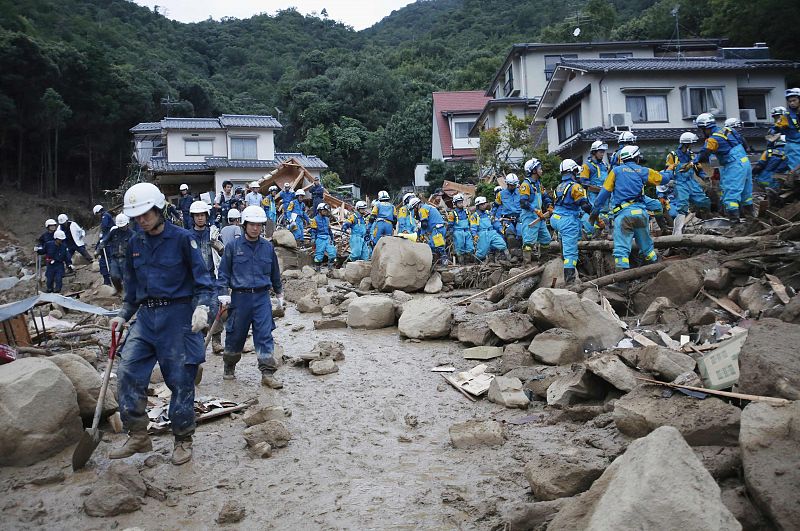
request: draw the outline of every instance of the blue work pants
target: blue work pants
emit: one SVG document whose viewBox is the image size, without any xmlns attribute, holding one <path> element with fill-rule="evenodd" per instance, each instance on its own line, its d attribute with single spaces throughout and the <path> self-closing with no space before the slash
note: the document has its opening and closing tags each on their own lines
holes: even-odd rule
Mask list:
<svg viewBox="0 0 800 531">
<path fill-rule="evenodd" d="M 625 269 L 630 267 L 630 257 L 632 245 L 634 238 L 646 261 L 651 262 L 658 261 L 649 229 L 649 219 L 644 203 L 633 203 L 620 210 L 614 218 L 614 249 L 615 267 Z"/>
<path fill-rule="evenodd" d="M 393 233 L 393 227 L 390 221 L 381 219 L 374 221 L 371 232 L 373 245 L 377 244 L 381 237 L 386 236 L 391 236 Z"/>
<path fill-rule="evenodd" d="M 710 201 L 703 188 L 693 177 L 694 170 L 682 172 L 676 172 L 675 189 L 675 205 L 676 209 L 679 214 L 687 214 L 690 205 L 696 206 L 697 208 L 706 209 L 710 208 Z"/>
<path fill-rule="evenodd" d="M 53 292 L 60 293 L 62 289 L 62 282 L 65 271 L 64 263 L 60 262 L 53 264 L 48 264 L 45 271 L 46 285 L 46 289 L 48 293 Z"/>
<path fill-rule="evenodd" d="M 477 251 L 475 256 L 482 261 L 491 251 L 505 251 L 507 248 L 507 244 L 501 235 L 493 228 L 478 229 Z"/>
<path fill-rule="evenodd" d="M 358 226 L 354 226 L 349 240 L 350 246 L 349 261 L 364 260 L 369 260 L 371 255 L 371 249 L 369 243 L 365 238 L 366 232 L 366 225 L 362 225 Z"/>
<path fill-rule="evenodd" d="M 273 319 L 270 295 L 268 291 L 256 293 L 250 293 L 233 291 L 231 295 L 231 303 L 228 310 L 228 318 L 226 323 L 225 352 L 226 358 L 230 354 L 240 356 L 245 344 L 249 330 L 252 325 L 254 347 L 256 352 L 259 367 L 262 371 L 273 372 L 277 369 L 277 364 L 273 356 L 274 350 L 274 344 L 272 332 L 275 328 Z"/>
<path fill-rule="evenodd" d="M 331 263 L 337 258 L 337 251 L 330 235 L 326 234 L 321 234 L 316 236 L 315 243 L 315 247 L 314 262 L 318 264 L 322 262 L 325 256 L 327 255 L 329 264 Z"/>
<path fill-rule="evenodd" d="M 460 256 L 466 254 L 474 254 L 474 243 L 470 229 L 456 226 L 453 232 L 453 237 L 455 252 L 456 256 Z"/>
<path fill-rule="evenodd" d="M 579 255 L 578 250 L 578 242 L 581 237 L 582 222 L 580 216 L 580 210 L 573 214 L 555 213 L 551 216 L 551 223 L 554 229 L 559 232 L 561 243 L 564 268 L 570 268 L 575 269 L 577 265 Z"/>
<path fill-rule="evenodd" d="M 521 233 L 523 246 L 532 246 L 535 244 L 547 245 L 553 240 L 547 228 L 547 222 L 544 220 L 539 221 L 532 226 L 529 225 L 540 218 L 536 213 L 528 210 L 523 210 L 519 219 L 518 228 Z"/>
</svg>

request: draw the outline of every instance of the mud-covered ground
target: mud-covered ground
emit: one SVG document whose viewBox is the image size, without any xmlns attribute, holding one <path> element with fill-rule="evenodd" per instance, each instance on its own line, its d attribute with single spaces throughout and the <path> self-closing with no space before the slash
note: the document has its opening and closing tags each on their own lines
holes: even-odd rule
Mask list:
<svg viewBox="0 0 800 531">
<path fill-rule="evenodd" d="M 339 362 L 340 372 L 318 378 L 302 367 L 284 366 L 278 373 L 286 386 L 279 392 L 260 387 L 254 354 L 245 355 L 232 382 L 222 381 L 222 358 L 209 354 L 198 396 L 218 396 L 242 402 L 257 396 L 261 404 L 278 404 L 289 408 L 293 415 L 284 422 L 293 435 L 288 447 L 274 450 L 270 459 L 253 459 L 246 450 L 242 435 L 245 425 L 240 419 L 227 417 L 199 425 L 195 437 L 193 461 L 177 468 L 168 462 L 173 443 L 170 434 L 154 437 L 155 454 L 140 454 L 127 460 L 140 468 L 143 479 L 168 494 L 164 502 L 148 496 L 140 511 L 111 518 L 87 517 L 82 505 L 101 472 L 109 466 L 108 451 L 125 440 L 122 434 L 107 435 L 84 470 L 73 474 L 70 463 L 72 448 L 28 468 L 0 468 L 1 529 L 104 529 L 137 527 L 148 530 L 218 528 L 214 520 L 224 502 L 236 499 L 246 507 L 247 515 L 238 528 L 386 528 L 489 529 L 501 523 L 498 507 L 506 501 L 521 502 L 531 495 L 522 470 L 532 450 L 554 451 L 575 445 L 614 446 L 620 444 L 616 429 L 592 427 L 603 423 L 546 423 L 549 416 L 539 404 L 524 411 L 507 409 L 484 400 L 470 402 L 429 369 L 445 362 L 461 370 L 475 365 L 463 359 L 458 344 L 450 341 L 410 342 L 400 338 L 395 327 L 379 331 L 347 330 L 314 331 L 312 321 L 318 314 L 298 314 L 292 304 L 285 318 L 279 320 L 275 336 L 290 357 L 310 350 L 319 339 L 344 342 L 346 361 Z M 454 449 L 447 432 L 451 424 L 475 418 L 505 421 L 538 414 L 541 419 L 519 426 L 507 424 L 508 441 L 501 447 Z M 65 480 L 38 487 L 28 482 L 62 472 Z"/>
</svg>

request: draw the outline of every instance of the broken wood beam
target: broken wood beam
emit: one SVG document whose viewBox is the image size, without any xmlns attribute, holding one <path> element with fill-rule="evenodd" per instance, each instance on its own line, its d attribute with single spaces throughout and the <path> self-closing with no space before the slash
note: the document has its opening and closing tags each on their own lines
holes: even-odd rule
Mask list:
<svg viewBox="0 0 800 531">
<path fill-rule="evenodd" d="M 571 291 L 580 292 L 592 287 L 598 288 L 619 282 L 629 281 L 656 274 L 668 266 L 670 262 L 666 262 L 662 261 L 640 267 L 617 272 L 591 280 L 584 281 L 569 288 Z"/>
<path fill-rule="evenodd" d="M 702 248 L 714 250 L 727 250 L 732 251 L 755 247 L 773 242 L 774 238 L 748 236 L 740 237 L 730 237 L 700 234 L 683 234 L 654 237 L 653 240 L 655 248 Z M 614 247 L 614 240 L 599 239 L 595 240 L 584 240 L 578 242 L 578 249 L 588 251 L 612 251 Z M 550 251 L 557 251 L 561 249 L 560 242 L 553 242 L 546 248 Z M 637 250 L 638 246 L 634 243 L 633 248 Z"/>
<path fill-rule="evenodd" d="M 544 271 L 546 265 L 540 265 L 540 266 L 527 270 L 504 281 L 499 283 L 476 294 L 470 296 L 456 303 L 456 305 L 463 305 L 484 295 L 498 288 L 503 287 L 513 282 L 521 280 L 521 279 L 540 274 Z"/>
<path fill-rule="evenodd" d="M 789 400 L 781 398 L 746 394 L 716 390 L 699 387 L 675 384 L 641 377 L 636 377 L 636 379 L 645 382 L 669 387 L 689 390 L 717 396 L 753 401 L 765 402 L 776 405 L 786 405 L 791 403 Z"/>
<path fill-rule="evenodd" d="M 712 296 L 703 289 L 701 289 L 700 292 L 719 306 L 727 311 L 731 314 L 740 319 L 745 319 L 744 310 L 737 305 L 731 300 L 726 298 L 722 299 Z"/>
</svg>

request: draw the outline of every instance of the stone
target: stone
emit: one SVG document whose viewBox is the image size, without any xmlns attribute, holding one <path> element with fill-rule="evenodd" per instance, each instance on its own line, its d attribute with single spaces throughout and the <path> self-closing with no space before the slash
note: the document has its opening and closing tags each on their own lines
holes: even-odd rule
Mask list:
<svg viewBox="0 0 800 531">
<path fill-rule="evenodd" d="M 89 516 L 96 517 L 111 517 L 136 511 L 140 509 L 142 504 L 140 500 L 131 491 L 121 484 L 114 482 L 98 482 L 94 487 L 91 494 L 85 499 L 83 505 L 85 513 Z"/>
<path fill-rule="evenodd" d="M 300 261 L 298 256 L 298 252 L 294 249 L 290 249 L 278 246 L 275 246 L 274 248 L 278 261 L 280 271 L 293 270 L 299 271 L 298 267 Z M 300 274 L 297 278 L 301 278 Z"/>
<path fill-rule="evenodd" d="M 303 278 L 311 279 L 312 278 L 316 276 L 316 272 L 314 268 L 308 265 L 304 265 L 301 269 L 301 274 Z"/>
<path fill-rule="evenodd" d="M 294 269 L 289 269 L 281 272 L 282 279 L 295 279 L 302 278 L 302 274 L 300 270 Z"/>
<path fill-rule="evenodd" d="M 339 306 L 333 304 L 329 304 L 321 308 L 321 312 L 324 317 L 332 317 L 340 315 L 342 311 Z M 349 301 L 348 304 L 349 307 Z"/>
<path fill-rule="evenodd" d="M 71 381 L 75 389 L 81 417 L 86 420 L 91 420 L 94 415 L 102 383 L 102 378 L 91 364 L 77 354 L 65 353 L 51 356 L 48 359 L 57 365 Z M 106 392 L 102 415 L 104 417 L 114 412 L 118 407 L 116 400 L 112 392 Z"/>
<path fill-rule="evenodd" d="M 770 525 L 762 514 L 754 505 L 746 489 L 743 485 L 739 485 L 733 486 L 723 485 L 721 497 L 723 503 L 731 512 L 745 531 L 766 531 L 771 529 Z"/>
<path fill-rule="evenodd" d="M 731 283 L 732 277 L 731 272 L 728 268 L 723 267 L 708 269 L 703 272 L 703 284 L 706 290 L 717 290 L 722 291 L 728 289 Z"/>
<path fill-rule="evenodd" d="M 562 258 L 554 258 L 546 263 L 544 271 L 542 273 L 540 283 L 541 287 L 550 288 L 564 288 L 565 284 L 563 269 L 564 265 Z"/>
<path fill-rule="evenodd" d="M 455 327 L 456 331 L 456 339 L 461 342 L 471 345 L 479 346 L 488 345 L 494 345 L 499 341 L 490 328 L 485 316 L 477 316 L 477 317 L 461 322 Z"/>
<path fill-rule="evenodd" d="M 0 462 L 0 466 L 26 466 L 37 462 L 59 452 L 79 439 L 83 431 L 76 391 L 69 378 L 53 362 L 43 358 L 23 358 L 0 366 Z"/>
<path fill-rule="evenodd" d="M 373 287 L 381 291 L 402 290 L 408 292 L 416 292 L 422 290 L 426 284 L 430 275 L 432 262 L 432 255 L 431 248 L 426 244 L 412 242 L 406 239 L 389 237 L 380 239 L 373 252 L 372 261 L 371 279 Z"/>
<path fill-rule="evenodd" d="M 463 354 L 464 359 L 482 360 L 486 360 L 501 357 L 503 353 L 503 348 L 495 346 L 480 346 L 464 349 Z"/>
<path fill-rule="evenodd" d="M 441 292 L 443 288 L 443 284 L 442 279 L 440 273 L 436 272 L 430 276 L 423 289 L 424 292 L 430 294 L 435 294 Z"/>
<path fill-rule="evenodd" d="M 345 280 L 354 286 L 358 286 L 362 279 L 370 276 L 372 266 L 369 261 L 355 261 L 353 262 L 348 262 L 344 268 L 344 276 Z"/>
<path fill-rule="evenodd" d="M 320 320 L 314 320 L 314 329 L 319 330 L 327 330 L 336 329 L 347 328 L 347 321 L 344 319 L 322 319 Z"/>
<path fill-rule="evenodd" d="M 290 249 L 297 249 L 297 242 L 291 232 L 285 229 L 281 229 L 274 230 L 272 237 L 272 241 L 274 245 Z"/>
<path fill-rule="evenodd" d="M 138 497 L 146 496 L 147 486 L 144 480 L 141 476 L 138 469 L 133 464 L 119 461 L 112 461 L 108 469 L 103 475 L 103 480 L 113 483 L 117 483 L 125 487 L 134 495 Z"/>
<path fill-rule="evenodd" d="M 317 285 L 305 278 L 299 279 L 289 279 L 283 282 L 284 295 L 286 300 L 290 302 L 296 303 L 304 297 L 311 294 L 316 295 L 317 293 Z"/>
<path fill-rule="evenodd" d="M 313 313 L 320 312 L 322 308 L 319 299 L 315 293 L 311 293 L 301 298 L 296 304 L 298 311 L 302 313 Z"/>
<path fill-rule="evenodd" d="M 265 442 L 261 442 L 250 448 L 250 453 L 255 457 L 263 459 L 268 458 L 272 456 L 272 446 Z"/>
<path fill-rule="evenodd" d="M 669 298 L 675 305 L 680 306 L 693 299 L 704 285 L 703 272 L 706 265 L 702 260 L 688 259 L 671 262 L 665 269 L 659 272 L 655 277 L 644 285 L 633 297 L 636 312 L 644 312 L 653 300 L 659 297 Z"/>
<path fill-rule="evenodd" d="M 359 282 L 358 287 L 359 291 L 366 292 L 371 290 L 372 288 L 372 283 L 371 278 L 368 277 L 364 278 Z"/>
<path fill-rule="evenodd" d="M 319 273 L 311 277 L 311 281 L 315 283 L 317 287 L 323 287 L 327 285 L 329 281 L 327 275 L 323 273 Z"/>
<path fill-rule="evenodd" d="M 662 426 L 673 426 L 680 431 L 687 443 L 693 446 L 736 446 L 739 436 L 740 410 L 734 406 L 714 397 L 708 397 L 701 400 L 678 393 L 668 398 L 662 398 L 662 387 L 650 385 L 642 385 L 615 401 L 613 415 L 615 423 L 620 432 L 630 437 L 639 438 Z"/>
<path fill-rule="evenodd" d="M 586 362 L 586 368 L 593 373 L 609 383 L 617 389 L 626 392 L 630 391 L 640 384 L 635 378 L 640 374 L 630 368 L 617 356 L 613 354 L 603 354 L 589 358 Z"/>
<path fill-rule="evenodd" d="M 488 396 L 489 401 L 502 405 L 509 408 L 520 408 L 524 409 L 529 405 L 529 400 L 522 389 L 522 382 L 517 378 L 501 376 L 496 376 L 489 385 Z"/>
<path fill-rule="evenodd" d="M 624 336 L 622 329 L 614 318 L 595 303 L 578 295 L 574 292 L 562 289 L 540 288 L 533 292 L 528 300 L 528 312 L 537 328 L 544 330 L 551 328 L 563 328 L 569 330 L 579 338 L 585 350 L 600 350 L 614 347 Z"/>
<path fill-rule="evenodd" d="M 582 342 L 574 332 L 561 328 L 552 328 L 535 336 L 529 346 L 529 350 L 533 356 L 535 360 L 548 365 L 562 365 L 584 360 L 586 356 L 583 350 Z"/>
<path fill-rule="evenodd" d="M 494 305 L 491 301 L 487 300 L 477 300 L 470 302 L 466 309 L 467 313 L 478 315 L 482 315 L 493 311 L 496 309 Z"/>
<path fill-rule="evenodd" d="M 62 319 L 64 315 L 62 311 L 57 309 L 53 309 L 47 314 L 54 319 Z"/>
<path fill-rule="evenodd" d="M 320 376 L 334 373 L 340 371 L 333 359 L 328 358 L 324 358 L 326 359 L 314 360 L 309 363 L 309 370 L 313 375 Z"/>
<path fill-rule="evenodd" d="M 800 466 L 798 466 L 798 448 L 800 448 L 800 402 L 795 401 L 787 405 L 777 406 L 759 402 L 750 402 L 742 412 L 739 442 L 741 449 L 745 483 L 754 503 L 773 522 L 776 529 L 796 529 L 800 518 L 800 503 L 798 503 L 798 489 L 800 489 Z"/>
<path fill-rule="evenodd" d="M 248 446 L 252 447 L 261 442 L 266 442 L 274 448 L 281 448 L 287 446 L 288 442 L 291 438 L 291 434 L 281 422 L 277 420 L 269 420 L 262 423 L 246 428 L 243 433 L 244 438 Z"/>
<path fill-rule="evenodd" d="M 709 472 L 717 481 L 738 476 L 742 467 L 741 448 L 728 446 L 697 446 L 692 448 L 698 458 Z"/>
<path fill-rule="evenodd" d="M 742 527 L 722 502 L 720 489 L 675 428 L 664 426 L 645 437 L 632 442 L 624 454 L 616 459 L 591 486 L 588 491 L 568 501 L 548 526 L 547 531 L 633 529 L 678 529 L 688 531 L 738 531 Z"/>
<path fill-rule="evenodd" d="M 488 317 L 488 324 L 493 333 L 504 342 L 510 342 L 532 338 L 537 331 L 531 320 L 527 315 L 511 312 L 507 310 L 501 310 L 491 313 Z"/>
<path fill-rule="evenodd" d="M 800 356 L 798 356 L 798 345 L 800 345 L 800 325 L 788 323 L 774 318 L 765 318 L 752 323 L 747 338 L 739 354 L 740 376 L 737 391 L 742 393 L 785 398 L 791 400 L 800 400 Z"/>
<path fill-rule="evenodd" d="M 226 524 L 238 523 L 246 517 L 246 509 L 238 500 L 228 500 L 222 506 L 216 518 L 216 523 L 221 525 Z"/>
<path fill-rule="evenodd" d="M 265 406 L 252 407 L 248 408 L 243 416 L 241 417 L 243 422 L 249 427 L 264 423 L 265 422 L 271 420 L 280 420 L 285 418 L 291 416 L 291 411 L 286 407 L 274 405 L 263 405 Z"/>
<path fill-rule="evenodd" d="M 345 359 L 344 350 L 344 344 L 338 341 L 318 341 L 307 355 L 301 355 L 302 359 L 309 361 L 317 359 L 322 359 L 329 358 L 335 361 L 341 361 Z"/>
<path fill-rule="evenodd" d="M 597 450 L 577 447 L 566 447 L 556 452 L 545 454 L 533 453 L 524 470 L 534 496 L 538 501 L 548 501 L 573 496 L 587 490 L 596 479 L 600 477 L 609 464 L 608 460 Z"/>
<path fill-rule="evenodd" d="M 502 375 L 517 367 L 524 366 L 531 366 L 535 363 L 530 353 L 524 345 L 519 343 L 515 343 L 504 346 L 500 367 L 499 366 L 498 373 Z"/>
<path fill-rule="evenodd" d="M 695 360 L 689 356 L 661 346 L 649 346 L 640 348 L 616 349 L 615 352 L 627 362 L 631 365 L 660 376 L 668 381 L 672 381 L 678 376 L 688 371 L 693 371 L 696 366 Z"/>
<path fill-rule="evenodd" d="M 662 311 L 667 308 L 673 308 L 676 306 L 666 297 L 658 297 L 650 304 L 640 319 L 640 324 L 644 326 L 653 325 L 660 321 Z"/>
<path fill-rule="evenodd" d="M 491 420 L 471 420 L 464 422 L 455 424 L 450 427 L 449 432 L 452 444 L 457 448 L 467 448 L 479 446 L 494 446 L 501 445 L 505 442 L 505 438 L 502 425 L 499 422 Z"/>
<path fill-rule="evenodd" d="M 278 303 L 277 298 L 271 298 L 272 314 L 273 318 L 281 318 L 285 316 L 285 304 L 283 307 L 279 307 Z"/>
<path fill-rule="evenodd" d="M 601 379 L 585 369 L 581 367 L 574 371 L 570 374 L 556 378 L 547 389 L 547 404 L 553 406 L 566 406 L 584 401 L 603 398 L 606 393 L 606 387 Z"/>
<path fill-rule="evenodd" d="M 518 367 L 506 373 L 505 376 L 518 378 L 524 382 L 523 388 L 530 391 L 535 395 L 542 398 L 547 398 L 547 390 L 554 381 L 560 377 L 573 374 L 570 366 L 552 367 L 554 366 L 533 366 L 531 367 Z"/>
<path fill-rule="evenodd" d="M 788 323 L 800 324 L 800 297 L 795 296 L 790 299 L 778 316 L 782 320 Z"/>
<path fill-rule="evenodd" d="M 516 503 L 508 504 L 501 508 L 502 521 L 507 527 L 502 528 L 510 531 L 527 531 L 537 529 L 545 529 L 545 527 L 565 504 L 567 500 L 566 498 L 560 498 L 555 500 L 530 503 Z"/>
<path fill-rule="evenodd" d="M 392 299 L 397 303 L 401 305 L 413 299 L 413 296 L 401 290 L 396 290 L 392 292 Z"/>
<path fill-rule="evenodd" d="M 398 322 L 398 329 L 401 335 L 413 339 L 430 339 L 446 337 L 449 335 L 453 319 L 453 314 L 451 306 L 435 298 L 421 298 L 406 302 L 403 306 L 402 314 Z"/>
<path fill-rule="evenodd" d="M 751 316 L 757 316 L 762 312 L 780 303 L 780 301 L 774 295 L 770 287 L 765 286 L 762 282 L 758 281 L 750 284 L 742 288 L 738 294 L 738 303 L 741 308 L 749 311 Z"/>
<path fill-rule="evenodd" d="M 687 318 L 687 323 L 689 327 L 694 328 L 715 323 L 717 319 L 717 314 L 714 308 L 700 301 L 693 300 L 683 306 L 682 308 Z"/>
<path fill-rule="evenodd" d="M 376 329 L 389 327 L 395 325 L 395 313 L 394 304 L 391 298 L 383 296 L 373 295 L 358 298 L 353 300 L 348 309 L 347 324 L 352 328 Z"/>
</svg>

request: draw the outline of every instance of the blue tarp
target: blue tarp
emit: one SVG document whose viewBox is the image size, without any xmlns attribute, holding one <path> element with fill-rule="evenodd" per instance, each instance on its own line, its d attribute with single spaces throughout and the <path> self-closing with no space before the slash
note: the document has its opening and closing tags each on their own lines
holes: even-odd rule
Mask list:
<svg viewBox="0 0 800 531">
<path fill-rule="evenodd" d="M 85 303 L 73 298 L 54 293 L 40 293 L 40 294 L 23 300 L 7 304 L 0 306 L 0 322 L 10 319 L 27 311 L 40 302 L 48 302 L 56 304 L 68 309 L 88 313 L 105 316 L 116 316 L 119 310 L 108 310 L 104 308 Z"/>
</svg>

